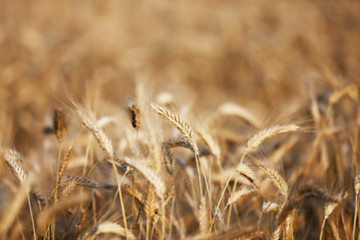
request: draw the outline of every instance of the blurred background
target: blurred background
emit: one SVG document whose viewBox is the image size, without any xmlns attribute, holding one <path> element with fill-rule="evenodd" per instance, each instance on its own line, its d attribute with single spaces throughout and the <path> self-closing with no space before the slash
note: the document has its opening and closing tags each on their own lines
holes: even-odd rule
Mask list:
<svg viewBox="0 0 360 240">
<path fill-rule="evenodd" d="M 269 109 L 274 113 L 289 111 L 300 102 L 309 101 L 309 86 L 320 96 L 326 96 L 328 91 L 342 87 L 359 79 L 360 53 L 360 1 L 318 0 L 273 1 L 261 0 L 231 0 L 227 1 L 205 0 L 146 1 L 138 0 L 80 0 L 76 1 L 20 0 L 0 0 L 0 135 L 2 144 L 13 144 L 20 152 L 25 152 L 37 145 L 41 138 L 41 133 L 56 102 L 65 95 L 78 99 L 85 98 L 89 89 L 97 89 L 102 99 L 122 108 L 129 98 L 134 96 L 137 81 L 146 81 L 149 88 L 149 95 L 155 96 L 165 91 L 173 94 L 180 105 L 185 101 L 194 101 L 198 114 L 211 112 L 221 103 L 231 101 L 263 113 Z"/>
</svg>

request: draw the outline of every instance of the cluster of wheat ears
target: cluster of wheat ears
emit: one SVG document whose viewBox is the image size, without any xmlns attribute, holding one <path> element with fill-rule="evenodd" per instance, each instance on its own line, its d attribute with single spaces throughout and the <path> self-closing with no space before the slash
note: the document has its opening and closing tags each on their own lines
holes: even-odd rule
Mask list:
<svg viewBox="0 0 360 240">
<path fill-rule="evenodd" d="M 297 236 L 324 239 L 359 239 L 358 212 L 358 198 L 360 187 L 360 175 L 356 173 L 356 162 L 360 113 L 358 105 L 358 83 L 353 83 L 332 91 L 324 105 L 313 93 L 310 103 L 304 103 L 303 112 L 309 112 L 309 119 L 263 127 L 264 123 L 248 109 L 233 103 L 223 103 L 197 128 L 182 117 L 170 102 L 153 103 L 143 97 L 136 98 L 127 105 L 129 123 L 116 126 L 126 128 L 126 137 L 120 139 L 110 134 L 117 117 L 109 116 L 96 116 L 91 110 L 77 103 L 72 102 L 54 110 L 53 125 L 45 129 L 45 133 L 58 137 L 58 154 L 47 160 L 55 166 L 55 171 L 42 169 L 38 173 L 35 168 L 27 169 L 26 159 L 15 149 L 3 147 L 1 151 L 2 159 L 19 182 L 6 179 L 4 186 L 14 194 L 0 220 L 0 238 L 67 239 L 71 238 L 90 239 L 101 238 L 156 239 L 293 239 Z M 232 133 L 219 126 L 230 118 L 235 122 L 241 122 L 243 127 L 251 130 L 251 134 Z M 48 185 L 49 191 L 36 179 L 47 170 L 51 176 Z M 351 119 L 345 116 L 358 116 Z"/>
</svg>

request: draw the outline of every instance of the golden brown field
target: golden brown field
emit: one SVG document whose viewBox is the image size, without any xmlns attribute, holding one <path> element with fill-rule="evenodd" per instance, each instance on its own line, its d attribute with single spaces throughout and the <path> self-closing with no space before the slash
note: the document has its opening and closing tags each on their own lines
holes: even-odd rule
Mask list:
<svg viewBox="0 0 360 240">
<path fill-rule="evenodd" d="M 51 1 L 0 0 L 0 239 L 276 239 L 360 239 L 359 210 L 360 172 L 359 168 L 360 82 L 360 2 L 355 0 L 273 1 L 259 0 L 199 1 L 181 0 L 105 0 Z"/>
</svg>

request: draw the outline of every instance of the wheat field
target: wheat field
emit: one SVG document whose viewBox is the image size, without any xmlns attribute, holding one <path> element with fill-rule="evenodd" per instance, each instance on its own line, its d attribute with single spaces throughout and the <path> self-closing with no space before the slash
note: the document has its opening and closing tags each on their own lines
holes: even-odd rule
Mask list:
<svg viewBox="0 0 360 240">
<path fill-rule="evenodd" d="M 108 0 L 48 1 L 0 0 L 0 239 L 275 239 L 360 239 L 359 208 L 360 181 L 359 156 L 360 97 L 360 3 L 355 0 L 279 0 L 179 1 Z"/>
</svg>

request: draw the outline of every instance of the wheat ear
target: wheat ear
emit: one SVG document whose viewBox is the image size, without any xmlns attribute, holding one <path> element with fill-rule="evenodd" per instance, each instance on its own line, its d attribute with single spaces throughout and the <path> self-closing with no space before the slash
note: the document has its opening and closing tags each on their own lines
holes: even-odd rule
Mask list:
<svg viewBox="0 0 360 240">
<path fill-rule="evenodd" d="M 199 151 L 196 143 L 193 139 L 193 132 L 190 126 L 190 125 L 183 121 L 180 117 L 176 115 L 156 104 L 151 104 L 152 107 L 157 113 L 165 118 L 178 128 L 178 129 L 182 134 L 190 143 L 195 153 L 195 158 L 198 172 L 200 193 L 202 197 L 203 193 L 202 192 L 202 187 L 200 169 L 202 171 L 205 182 L 209 196 L 210 196 L 210 188 L 208 182 L 206 178 L 205 172 L 199 159 Z"/>
<path fill-rule="evenodd" d="M 76 234 L 75 232 L 76 239 L 78 237 L 84 223 L 86 219 L 86 212 L 85 210 L 81 208 L 81 216 L 77 224 L 76 225 Z"/>
<path fill-rule="evenodd" d="M 226 208 L 231 204 L 232 204 L 237 201 L 249 195 L 257 190 L 258 189 L 253 186 L 247 186 L 249 187 L 245 187 L 234 193 L 228 200 L 225 208 Z"/>
<path fill-rule="evenodd" d="M 193 132 L 189 124 L 182 120 L 179 116 L 174 114 L 167 110 L 156 104 L 151 104 L 152 108 L 160 115 L 164 117 L 169 121 L 175 126 L 176 126 L 185 138 L 189 141 L 193 148 L 196 154 L 200 153 L 196 144 L 193 139 Z"/>
<path fill-rule="evenodd" d="M 144 208 L 146 216 L 146 239 L 148 240 L 150 236 L 149 237 L 150 231 L 150 226 L 153 218 L 155 214 L 156 206 L 156 195 L 153 187 L 149 182 L 148 186 L 148 190 L 147 195 L 145 201 L 145 206 Z"/>
<path fill-rule="evenodd" d="M 261 145 L 264 141 L 272 137 L 277 136 L 281 134 L 287 133 L 294 132 L 299 130 L 299 126 L 298 126 L 294 124 L 288 124 L 290 125 L 275 126 L 268 128 L 264 129 L 257 133 L 247 141 L 246 148 L 247 146 L 247 150 L 255 149 Z"/>
<path fill-rule="evenodd" d="M 65 118 L 63 112 L 60 110 L 62 109 L 58 109 L 54 111 L 53 125 L 57 139 L 60 141 L 58 142 L 62 142 L 63 139 L 66 133 L 65 120 Z"/>
<path fill-rule="evenodd" d="M 96 126 L 92 121 L 79 110 L 77 110 L 76 113 L 80 120 L 84 125 L 84 126 L 90 130 L 96 139 L 102 149 L 111 159 L 114 157 L 114 153 L 112 144 L 110 140 L 103 131 Z"/>
<path fill-rule="evenodd" d="M 264 171 L 272 180 L 280 191 L 284 197 L 287 197 L 288 191 L 288 186 L 286 182 L 280 174 L 275 170 L 271 168 L 266 166 L 262 163 L 259 161 L 255 160 L 255 165 L 260 169 Z"/>
<path fill-rule="evenodd" d="M 90 179 L 84 177 L 78 176 L 64 176 L 60 181 L 60 186 L 63 186 L 72 181 L 75 181 L 77 185 L 92 188 L 98 188 L 102 187 L 100 184 Z"/>
<path fill-rule="evenodd" d="M 236 170 L 239 174 L 243 176 L 247 179 L 257 188 L 259 188 L 259 185 L 256 177 L 254 173 L 246 164 L 242 163 L 241 163 L 237 166 Z"/>
<path fill-rule="evenodd" d="M 224 116 L 229 115 L 236 116 L 248 122 L 257 128 L 259 128 L 261 125 L 261 121 L 258 120 L 259 118 L 253 115 L 250 111 L 243 107 L 239 105 L 232 103 L 228 102 L 230 103 L 225 103 L 221 105 L 218 109 L 219 114 Z"/>
<path fill-rule="evenodd" d="M 91 235 L 94 237 L 90 239 L 92 239 L 96 238 L 97 235 L 104 233 L 110 233 L 115 234 L 122 237 L 126 237 L 126 239 L 134 240 L 137 239 L 131 232 L 118 224 L 111 222 L 107 221 L 100 224 L 99 224 L 91 230 L 89 235 Z"/>
<path fill-rule="evenodd" d="M 157 194 L 159 198 L 163 199 L 165 192 L 165 184 L 161 178 L 150 168 L 142 164 L 127 157 L 122 157 L 121 160 L 117 158 L 114 160 L 121 164 L 124 163 L 120 161 L 123 161 L 128 165 L 134 168 L 138 171 L 154 186 L 156 194 Z"/>
<path fill-rule="evenodd" d="M 5 154 L 5 159 L 8 165 L 13 173 L 20 182 L 22 185 L 25 181 L 27 176 L 25 172 L 22 167 L 17 163 L 20 161 L 22 161 L 21 158 L 20 154 L 17 151 L 13 150 L 8 150 Z"/>
<path fill-rule="evenodd" d="M 65 155 L 61 164 L 61 166 L 59 172 L 59 181 L 61 180 L 64 175 L 66 169 L 69 162 L 71 152 L 72 152 L 73 147 L 71 146 L 70 146 L 65 154 Z"/>
<path fill-rule="evenodd" d="M 325 205 L 324 216 L 324 217 L 321 229 L 319 240 L 323 240 L 322 239 L 324 228 L 326 221 L 333 211 L 338 204 L 339 203 L 335 203 L 331 202 Z"/>
<path fill-rule="evenodd" d="M 207 233 L 209 229 L 209 224 L 207 210 L 206 202 L 204 197 L 202 197 L 200 201 L 199 212 L 198 216 L 199 220 L 200 232 L 203 233 Z"/>
<path fill-rule="evenodd" d="M 130 114 L 132 127 L 137 130 L 140 128 L 141 124 L 141 119 L 140 110 L 138 106 L 133 102 L 129 104 L 128 105 L 128 110 Z"/>
</svg>

